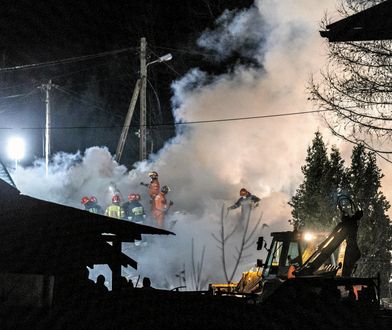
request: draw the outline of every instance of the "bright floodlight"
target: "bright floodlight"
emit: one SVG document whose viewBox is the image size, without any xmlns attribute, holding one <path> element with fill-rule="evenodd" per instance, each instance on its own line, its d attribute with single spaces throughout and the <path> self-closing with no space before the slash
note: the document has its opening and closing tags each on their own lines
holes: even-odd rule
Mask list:
<svg viewBox="0 0 392 330">
<path fill-rule="evenodd" d="M 159 58 L 159 62 L 163 62 L 170 61 L 172 58 L 172 54 L 170 53 L 167 54 L 160 57 Z"/>
<path fill-rule="evenodd" d="M 25 144 L 23 139 L 18 137 L 13 137 L 8 140 L 7 150 L 8 152 L 9 157 L 14 160 L 17 161 L 23 158 L 25 153 Z"/>
<path fill-rule="evenodd" d="M 310 241 L 314 239 L 314 235 L 311 233 L 305 233 L 304 236 L 305 241 Z"/>
</svg>

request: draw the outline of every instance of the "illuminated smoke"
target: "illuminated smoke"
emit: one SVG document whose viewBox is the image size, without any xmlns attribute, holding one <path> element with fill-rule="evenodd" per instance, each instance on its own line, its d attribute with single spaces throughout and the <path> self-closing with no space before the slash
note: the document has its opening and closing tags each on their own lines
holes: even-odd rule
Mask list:
<svg viewBox="0 0 392 330">
<path fill-rule="evenodd" d="M 148 181 L 147 172 L 152 169 L 159 173 L 161 185 L 168 184 L 172 190 L 167 197 L 175 202 L 168 222 L 176 220 L 175 237 L 155 237 L 151 246 L 139 252 L 128 252 L 140 263 L 138 272 L 128 271 L 131 276 L 150 276 L 154 285 L 162 287 L 179 285 L 176 276 L 185 266 L 189 285 L 191 244 L 194 238 L 196 263 L 200 259 L 202 248 L 207 247 L 203 273 L 213 281 L 223 281 L 220 252 L 210 233 L 218 233 L 221 207 L 236 202 L 241 187 L 245 187 L 254 194 L 263 199 L 255 213 L 253 222 L 263 210 L 263 221 L 270 226 L 261 233 L 266 238 L 272 230 L 289 230 L 290 209 L 287 202 L 302 179 L 301 168 L 314 132 L 318 129 L 323 132 L 326 141 L 333 142 L 316 115 L 306 115 L 198 124 L 178 125 L 176 137 L 148 161 L 137 164 L 136 169 L 129 171 L 115 162 L 107 149 L 95 147 L 87 149 L 84 154 L 69 155 L 61 154 L 55 156 L 49 175 L 45 178 L 44 163 L 36 163 L 35 168 L 18 168 L 17 183 L 23 193 L 80 208 L 80 198 L 85 195 L 95 195 L 103 206 L 110 203 L 109 184 L 113 182 L 125 197 L 131 192 L 141 193 L 144 206 L 149 207 L 146 189 L 139 184 Z M 236 12 L 225 12 L 217 22 L 214 30 L 207 30 L 197 41 L 198 45 L 214 55 L 216 61 L 223 60 L 236 52 L 252 61 L 252 65 L 238 64 L 227 73 L 217 76 L 210 76 L 198 69 L 191 69 L 188 74 L 173 83 L 173 112 L 177 123 L 187 123 L 195 121 L 268 115 L 312 110 L 305 89 L 309 73 L 318 71 L 324 65 L 322 40 L 318 33 L 319 23 L 326 9 L 333 9 L 335 0 L 324 1 L 321 5 L 313 0 L 291 1 L 266 1 L 257 2 L 253 8 Z M 240 274 L 261 255 L 252 248 L 253 255 L 241 265 L 235 279 L 239 279 Z M 229 228 L 236 224 L 239 210 L 232 212 L 225 221 Z"/>
</svg>

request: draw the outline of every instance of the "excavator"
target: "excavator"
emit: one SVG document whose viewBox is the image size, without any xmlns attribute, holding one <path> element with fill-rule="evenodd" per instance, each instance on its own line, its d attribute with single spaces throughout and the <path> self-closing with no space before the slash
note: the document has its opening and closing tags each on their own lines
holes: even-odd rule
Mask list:
<svg viewBox="0 0 392 330">
<path fill-rule="evenodd" d="M 356 231 L 359 221 L 363 214 L 362 210 L 357 210 L 349 197 L 343 195 L 337 203 L 342 214 L 342 220 L 333 230 L 330 234 L 322 233 L 313 233 L 294 230 L 295 231 L 275 232 L 271 233 L 272 238 L 269 248 L 263 237 L 259 237 L 257 244 L 257 250 L 266 249 L 268 253 L 265 264 L 261 259 L 257 259 L 257 264 L 248 271 L 243 273 L 239 282 L 226 284 L 211 284 L 209 289 L 215 295 L 234 295 L 240 297 L 257 297 L 258 302 L 263 302 L 273 297 L 295 292 L 297 296 L 305 291 L 315 293 L 338 297 L 344 299 L 360 300 L 375 305 L 379 304 L 379 278 L 362 278 L 350 277 L 360 256 L 356 240 Z"/>
</svg>

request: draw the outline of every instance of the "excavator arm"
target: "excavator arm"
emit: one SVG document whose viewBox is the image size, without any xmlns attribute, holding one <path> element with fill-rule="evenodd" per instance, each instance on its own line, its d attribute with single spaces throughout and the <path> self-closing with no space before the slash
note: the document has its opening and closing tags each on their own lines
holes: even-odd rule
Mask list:
<svg viewBox="0 0 392 330">
<path fill-rule="evenodd" d="M 312 255 L 298 268 L 293 272 L 296 277 L 315 275 L 318 270 L 323 264 L 334 252 L 342 243 L 346 239 L 350 237 L 351 244 L 356 247 L 347 246 L 345 253 L 345 259 L 348 258 L 358 259 L 359 257 L 349 251 L 351 250 L 357 248 L 356 237 L 357 222 L 362 217 L 363 213 L 361 210 L 357 210 L 353 216 L 344 218 L 344 221 L 340 222 L 322 243 L 318 247 Z M 357 260 L 345 260 L 344 264 L 350 265 L 351 270 L 344 272 L 350 274 L 354 265 Z M 338 268 L 334 269 L 329 269 L 329 271 L 336 272 Z M 339 265 L 339 267 L 343 267 L 343 265 Z"/>
</svg>

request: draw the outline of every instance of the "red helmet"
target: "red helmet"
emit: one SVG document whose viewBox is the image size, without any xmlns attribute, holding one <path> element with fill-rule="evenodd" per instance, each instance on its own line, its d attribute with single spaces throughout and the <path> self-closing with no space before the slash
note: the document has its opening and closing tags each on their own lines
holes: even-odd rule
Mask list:
<svg viewBox="0 0 392 330">
<path fill-rule="evenodd" d="M 115 203 L 120 203 L 121 199 L 119 195 L 114 195 L 112 198 L 112 202 Z"/>
<path fill-rule="evenodd" d="M 240 192 L 240 196 L 246 196 L 250 193 L 244 188 L 241 188 Z"/>
<path fill-rule="evenodd" d="M 89 203 L 89 198 L 86 196 L 85 196 L 81 199 L 81 202 L 84 206 L 88 201 Z"/>
<path fill-rule="evenodd" d="M 90 199 L 91 202 L 96 203 L 97 202 L 97 198 L 95 196 L 91 196 Z"/>
<path fill-rule="evenodd" d="M 129 201 L 133 201 L 138 200 L 136 198 L 136 194 L 132 193 L 133 194 L 128 195 L 128 199 Z"/>
</svg>

